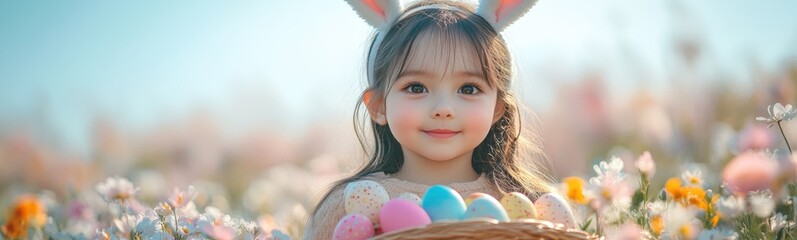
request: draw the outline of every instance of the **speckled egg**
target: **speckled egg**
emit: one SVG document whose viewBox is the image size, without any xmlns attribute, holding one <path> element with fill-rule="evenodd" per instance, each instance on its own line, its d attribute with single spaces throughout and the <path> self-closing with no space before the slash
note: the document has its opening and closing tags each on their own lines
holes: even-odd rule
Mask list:
<svg viewBox="0 0 797 240">
<path fill-rule="evenodd" d="M 476 192 L 469 195 L 469 196 L 464 199 L 466 205 L 470 205 L 472 202 L 474 200 L 480 197 L 487 196 L 489 195 L 484 193 L 478 192 Z"/>
<path fill-rule="evenodd" d="M 361 240 L 368 239 L 374 236 L 375 232 L 373 227 L 373 223 L 366 217 L 360 214 L 349 214 L 342 218 L 337 224 L 334 230 L 332 239 L 337 240 Z"/>
<path fill-rule="evenodd" d="M 517 192 L 512 192 L 505 195 L 501 200 L 501 204 L 504 208 L 511 220 L 526 218 L 536 218 L 538 217 L 536 209 L 533 202 L 529 198 L 522 194 Z"/>
<path fill-rule="evenodd" d="M 347 184 L 344 190 L 345 204 L 346 213 L 351 214 L 360 214 L 367 217 L 375 224 L 379 224 L 379 213 L 382 205 L 389 200 L 389 196 L 386 190 L 377 182 L 369 180 L 362 180 Z"/>
<path fill-rule="evenodd" d="M 415 194 L 414 193 L 404 192 L 405 193 L 401 193 L 396 199 L 403 199 L 408 200 L 412 202 L 417 203 L 420 207 L 421 203 L 421 198 Z"/>
<path fill-rule="evenodd" d="M 555 223 L 561 223 L 570 228 L 576 227 L 573 213 L 567 202 L 562 197 L 557 194 L 548 193 L 541 196 L 535 201 L 535 207 L 537 211 L 539 219 L 549 221 Z"/>
<path fill-rule="evenodd" d="M 436 222 L 446 220 L 459 220 L 464 214 L 466 210 L 466 206 L 464 201 L 460 195 L 454 190 L 449 187 L 442 185 L 434 185 L 428 189 L 424 195 L 422 202 L 422 207 L 430 217 L 433 222 Z"/>
<path fill-rule="evenodd" d="M 465 219 L 482 218 L 490 218 L 495 219 L 499 221 L 509 221 L 510 219 L 507 213 L 502 206 L 500 202 L 491 196 L 487 195 L 478 198 L 474 200 L 468 207 L 464 217 Z"/>
</svg>

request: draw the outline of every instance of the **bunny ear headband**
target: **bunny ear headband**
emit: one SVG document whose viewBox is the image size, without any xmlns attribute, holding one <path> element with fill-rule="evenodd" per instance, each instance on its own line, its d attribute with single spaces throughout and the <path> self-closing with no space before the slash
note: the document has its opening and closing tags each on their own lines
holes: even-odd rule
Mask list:
<svg viewBox="0 0 797 240">
<path fill-rule="evenodd" d="M 346 0 L 363 20 L 377 29 L 377 35 L 369 53 L 368 66 L 369 81 L 373 81 L 373 64 L 376 54 L 375 54 L 384 36 L 394 21 L 401 17 L 406 16 L 418 11 L 434 8 L 463 12 L 459 8 L 444 4 L 435 4 L 414 8 L 406 13 L 398 0 Z M 496 32 L 500 32 L 515 21 L 528 12 L 537 0 L 480 0 L 476 14 L 484 18 L 494 28 Z"/>
</svg>

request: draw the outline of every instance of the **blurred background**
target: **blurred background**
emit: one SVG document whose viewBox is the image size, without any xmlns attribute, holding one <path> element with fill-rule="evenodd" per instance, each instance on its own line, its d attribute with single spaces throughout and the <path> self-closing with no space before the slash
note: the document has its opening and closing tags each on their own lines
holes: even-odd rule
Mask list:
<svg viewBox="0 0 797 240">
<path fill-rule="evenodd" d="M 46 1 L 0 1 L 0 206 L 7 206 L 16 195 L 46 191 L 59 201 L 96 197 L 95 185 L 110 176 L 124 176 L 140 188 L 137 197 L 150 206 L 164 199 L 173 187 L 197 186 L 199 206 L 215 206 L 228 213 L 252 219 L 267 215 L 282 225 L 297 224 L 330 184 L 362 164 L 364 156 L 353 132 L 352 119 L 357 96 L 364 88 L 364 59 L 372 29 L 342 1 L 129 1 L 89 1 L 78 2 Z M 543 0 L 502 34 L 515 60 L 515 89 L 526 106 L 540 118 L 535 123 L 546 149 L 553 178 L 592 175 L 591 165 L 612 155 L 622 157 L 628 167 L 644 151 L 650 151 L 659 168 L 654 183 L 679 174 L 687 168 L 716 173 L 710 166 L 726 161 L 732 154 L 751 146 L 786 149 L 779 131 L 753 119 L 766 114 L 770 103 L 797 104 L 797 2 L 788 0 L 726 1 Z M 797 143 L 797 124 L 792 121 L 783 126 L 787 137 Z"/>
</svg>

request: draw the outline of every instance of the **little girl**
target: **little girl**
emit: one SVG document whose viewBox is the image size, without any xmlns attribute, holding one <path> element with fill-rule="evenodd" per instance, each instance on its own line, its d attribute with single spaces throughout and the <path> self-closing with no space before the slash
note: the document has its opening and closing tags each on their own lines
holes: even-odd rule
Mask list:
<svg viewBox="0 0 797 240">
<path fill-rule="evenodd" d="M 478 12 L 469 4 L 444 0 L 425 0 L 415 3 L 403 10 L 396 0 L 347 0 L 363 19 L 378 29 L 368 55 L 368 86 L 359 100 L 367 109 L 375 142 L 369 161 L 354 175 L 336 182 L 313 211 L 305 228 L 305 239 L 327 239 L 331 237 L 336 224 L 345 215 L 343 190 L 348 182 L 367 179 L 377 181 L 386 189 L 392 199 L 405 192 L 413 193 L 421 197 L 430 186 L 438 184 L 450 186 L 464 197 L 477 192 L 485 193 L 499 199 L 507 192 L 520 192 L 534 199 L 554 191 L 549 176 L 535 169 L 524 169 L 525 162 L 534 160 L 521 158 L 520 153 L 527 150 L 539 150 L 538 146 L 527 146 L 521 133 L 518 101 L 511 92 L 511 59 L 505 43 L 499 34 L 501 30 L 528 11 L 535 0 L 481 1 Z M 569 227 L 575 227 L 572 212 L 564 202 L 546 210 L 551 218 L 546 220 L 562 223 Z M 357 128 L 362 143 L 363 130 Z M 355 117 L 361 108 L 358 103 Z"/>
</svg>

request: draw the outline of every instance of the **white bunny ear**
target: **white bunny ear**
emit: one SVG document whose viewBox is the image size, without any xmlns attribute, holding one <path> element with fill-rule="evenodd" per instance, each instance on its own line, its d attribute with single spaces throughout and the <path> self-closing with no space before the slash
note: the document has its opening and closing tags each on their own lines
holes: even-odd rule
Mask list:
<svg viewBox="0 0 797 240">
<path fill-rule="evenodd" d="M 402 13 L 402 6 L 400 5 L 399 0 L 346 0 L 352 7 L 356 11 L 358 15 L 375 28 L 380 29 L 389 24 Z"/>
<path fill-rule="evenodd" d="M 489 22 L 497 32 L 501 32 L 506 27 L 514 22 L 530 10 L 533 5 L 538 1 L 536 0 L 481 0 L 478 7 L 477 13 Z"/>
</svg>

